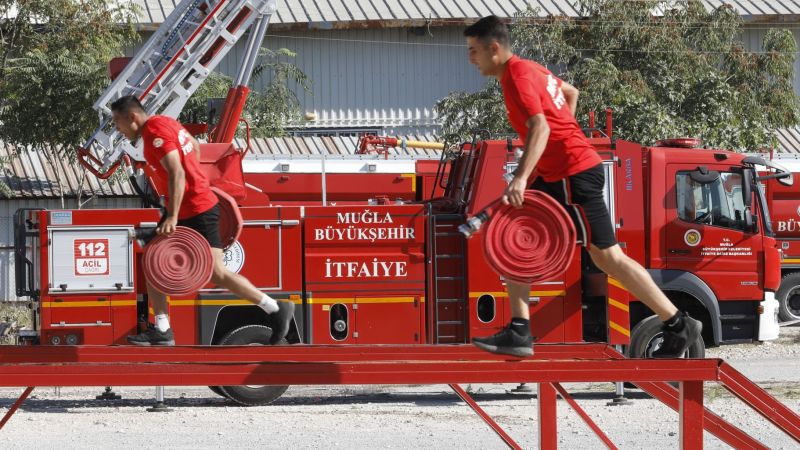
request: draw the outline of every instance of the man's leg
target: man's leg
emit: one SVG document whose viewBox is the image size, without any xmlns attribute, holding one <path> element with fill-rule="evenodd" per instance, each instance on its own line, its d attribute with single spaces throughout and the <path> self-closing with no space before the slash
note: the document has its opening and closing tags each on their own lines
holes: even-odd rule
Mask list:
<svg viewBox="0 0 800 450">
<path fill-rule="evenodd" d="M 285 337 L 288 332 L 294 311 L 294 304 L 287 301 L 276 301 L 256 288 L 248 279 L 227 269 L 224 264 L 223 257 L 223 250 L 212 246 L 211 250 L 214 260 L 214 267 L 211 282 L 229 290 L 234 294 L 259 306 L 268 314 L 275 314 L 273 332 L 271 342 L 276 343 Z"/>
<path fill-rule="evenodd" d="M 604 272 L 619 281 L 633 296 L 641 301 L 657 314 L 662 321 L 666 321 L 675 316 L 678 310 L 657 286 L 650 275 L 639 263 L 625 255 L 618 244 L 605 249 L 601 249 L 592 244 L 588 249 L 593 262 Z"/>
<path fill-rule="evenodd" d="M 681 357 L 684 353 L 696 340 L 701 338 L 702 323 L 689 317 L 678 310 L 657 286 L 650 275 L 640 264 L 623 253 L 618 244 L 605 249 L 601 249 L 592 244 L 588 250 L 594 263 L 607 274 L 617 280 L 636 298 L 641 301 L 657 314 L 664 324 L 664 340 L 660 348 L 653 353 L 653 357 Z"/>
<path fill-rule="evenodd" d="M 477 337 L 472 340 L 473 344 L 482 349 L 494 353 L 506 354 L 520 357 L 531 356 L 533 352 L 532 347 L 533 339 L 530 332 L 529 309 L 530 285 L 507 281 L 507 288 L 512 315 L 512 319 L 508 327 L 492 336 L 481 338 Z"/>
<path fill-rule="evenodd" d="M 174 335 L 169 323 L 167 299 L 165 295 L 155 289 L 147 282 L 147 289 L 149 302 L 153 309 L 156 322 L 155 326 L 149 327 L 145 332 L 135 335 L 128 336 L 127 340 L 130 344 L 147 346 L 152 345 L 175 345 Z"/>
</svg>

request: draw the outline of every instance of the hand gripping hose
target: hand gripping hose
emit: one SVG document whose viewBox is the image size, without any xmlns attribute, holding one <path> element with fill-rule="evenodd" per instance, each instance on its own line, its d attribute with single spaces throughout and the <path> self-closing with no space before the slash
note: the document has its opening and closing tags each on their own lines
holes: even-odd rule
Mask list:
<svg viewBox="0 0 800 450">
<path fill-rule="evenodd" d="M 211 187 L 211 190 L 218 196 L 220 208 L 219 223 L 219 232 L 221 241 L 225 250 L 238 240 L 243 227 L 243 219 L 235 199 L 222 190 L 216 187 Z"/>
<path fill-rule="evenodd" d="M 555 278 L 561 276 L 571 262 L 576 241 L 576 233 L 573 221 L 563 207 L 555 200 L 546 194 L 535 191 L 526 191 L 522 209 L 496 202 L 468 221 L 458 229 L 468 237 L 478 231 L 483 223 L 488 221 L 483 237 L 483 243 L 486 260 L 496 273 L 511 281 L 526 284 Z"/>
<path fill-rule="evenodd" d="M 156 290 L 167 295 L 178 296 L 187 295 L 198 291 L 210 281 L 213 270 L 213 259 L 210 247 L 206 239 L 198 232 L 187 227 L 179 226 L 170 236 L 160 235 L 155 237 L 145 246 L 142 260 L 144 273 L 148 281 Z"/>
</svg>

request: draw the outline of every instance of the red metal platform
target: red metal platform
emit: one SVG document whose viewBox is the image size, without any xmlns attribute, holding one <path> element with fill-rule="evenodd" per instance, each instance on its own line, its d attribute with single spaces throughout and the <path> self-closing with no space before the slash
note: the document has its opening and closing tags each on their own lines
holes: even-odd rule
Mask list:
<svg viewBox="0 0 800 450">
<path fill-rule="evenodd" d="M 0 349 L 0 387 L 28 387 L 0 424 L 1 428 L 35 386 L 164 386 L 247 385 L 449 384 L 511 448 L 520 448 L 469 396 L 457 383 L 537 383 L 539 387 L 540 448 L 557 448 L 556 394 L 565 399 L 609 448 L 617 448 L 561 386 L 562 382 L 630 381 L 680 413 L 681 443 L 686 448 L 702 448 L 704 428 L 735 448 L 767 448 L 750 436 L 703 407 L 703 382 L 717 381 L 794 439 L 800 443 L 800 417 L 721 360 L 711 359 L 647 360 L 627 359 L 606 344 L 544 344 L 536 346 L 536 355 L 528 360 L 510 359 L 485 353 L 471 346 L 284 346 L 280 347 L 252 346 L 209 347 L 204 346 L 148 347 L 68 346 L 7 347 Z M 664 381 L 680 382 L 680 389 L 676 389 Z"/>
</svg>

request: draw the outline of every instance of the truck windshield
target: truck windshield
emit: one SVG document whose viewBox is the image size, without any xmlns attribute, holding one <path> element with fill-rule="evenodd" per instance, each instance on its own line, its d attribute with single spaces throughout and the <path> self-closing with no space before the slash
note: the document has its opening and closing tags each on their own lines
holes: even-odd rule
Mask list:
<svg viewBox="0 0 800 450">
<path fill-rule="evenodd" d="M 741 187 L 742 181 L 742 174 L 730 172 L 721 172 L 719 177 L 716 181 L 709 183 L 700 183 L 692 180 L 688 172 L 680 172 L 676 175 L 677 181 L 676 187 L 678 212 L 679 219 L 689 222 L 736 229 L 746 231 L 744 200 Z"/>
</svg>

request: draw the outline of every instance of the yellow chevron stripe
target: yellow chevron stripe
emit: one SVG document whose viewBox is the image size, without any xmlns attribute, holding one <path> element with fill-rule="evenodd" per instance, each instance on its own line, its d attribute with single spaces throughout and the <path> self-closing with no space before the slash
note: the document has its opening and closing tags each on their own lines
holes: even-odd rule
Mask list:
<svg viewBox="0 0 800 450">
<path fill-rule="evenodd" d="M 800 263 L 800 259 L 794 258 L 786 258 L 781 261 L 782 264 L 795 264 Z"/>
<path fill-rule="evenodd" d="M 609 277 L 608 278 L 608 283 L 614 286 L 627 291 L 627 290 L 620 282 L 613 278 Z"/>
<path fill-rule="evenodd" d="M 609 326 L 614 330 L 626 336 L 626 337 L 630 337 L 630 331 L 627 329 L 616 323 L 612 321 L 609 321 Z"/>
<path fill-rule="evenodd" d="M 608 298 L 608 301 L 609 305 L 613 306 L 626 312 L 629 312 L 629 306 L 625 304 L 611 298 Z"/>
<path fill-rule="evenodd" d="M 103 301 L 99 301 L 79 301 L 57 302 L 41 302 L 41 308 L 65 308 L 88 307 L 97 307 L 110 306 L 114 307 L 123 306 L 136 306 L 136 300 L 125 300 Z"/>
</svg>

